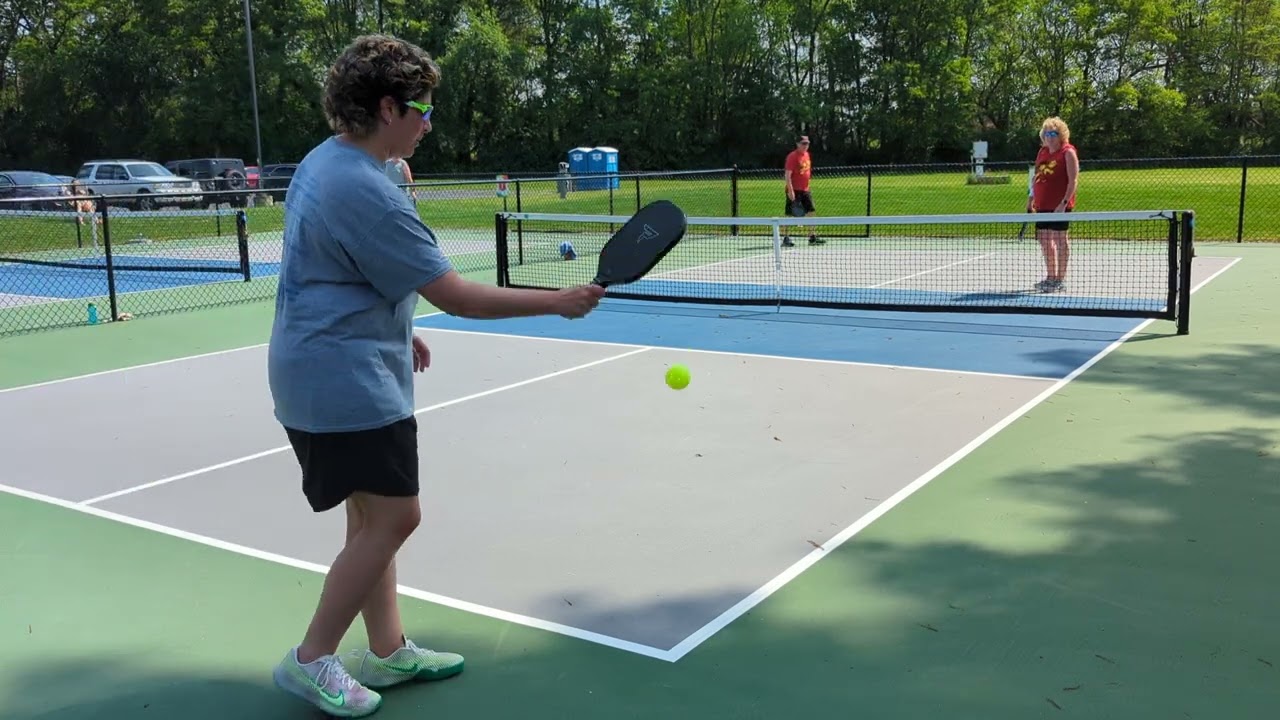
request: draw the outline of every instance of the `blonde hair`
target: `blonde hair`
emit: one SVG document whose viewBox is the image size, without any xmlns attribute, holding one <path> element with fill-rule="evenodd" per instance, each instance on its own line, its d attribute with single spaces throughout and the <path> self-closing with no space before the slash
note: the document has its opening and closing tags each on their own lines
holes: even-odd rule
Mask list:
<svg viewBox="0 0 1280 720">
<path fill-rule="evenodd" d="M 1047 130 L 1056 130 L 1059 134 L 1061 140 L 1063 144 L 1067 144 L 1070 140 L 1070 131 L 1066 122 L 1059 117 L 1055 116 L 1044 120 L 1041 127 L 1041 137 L 1043 143 L 1043 132 Z"/>
</svg>

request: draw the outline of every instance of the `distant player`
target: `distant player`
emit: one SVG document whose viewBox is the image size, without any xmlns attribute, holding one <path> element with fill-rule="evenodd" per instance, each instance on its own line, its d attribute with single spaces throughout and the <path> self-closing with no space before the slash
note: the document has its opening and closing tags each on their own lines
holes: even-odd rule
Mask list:
<svg viewBox="0 0 1280 720">
<path fill-rule="evenodd" d="M 407 162 L 404 158 L 391 156 L 385 164 L 384 172 L 389 179 L 398 186 L 405 186 L 403 189 L 409 197 L 414 197 L 413 188 L 408 186 L 413 182 L 412 171 Z"/>
<path fill-rule="evenodd" d="M 1051 117 L 1043 121 L 1040 135 L 1042 144 L 1035 161 L 1032 189 L 1027 208 L 1028 212 L 1044 213 L 1051 212 L 1070 212 L 1074 209 L 1079 172 L 1079 162 L 1076 148 L 1069 142 L 1070 132 L 1066 123 L 1058 117 Z M 1044 292 L 1053 292 L 1063 289 L 1069 258 L 1069 222 L 1037 222 L 1036 229 L 1046 265 L 1046 278 L 1037 284 L 1036 288 Z"/>
<path fill-rule="evenodd" d="M 816 213 L 810 190 L 810 183 L 812 162 L 809 152 L 810 142 L 808 136 L 801 136 L 796 143 L 796 148 L 787 155 L 784 167 L 785 190 L 787 200 L 785 214 L 789 216 L 796 216 L 801 213 L 794 212 L 798 207 L 804 216 L 811 217 Z M 793 247 L 794 243 L 789 239 L 789 226 L 782 226 L 782 246 Z M 823 244 L 824 240 L 818 239 L 811 227 L 809 238 L 809 244 Z"/>
</svg>

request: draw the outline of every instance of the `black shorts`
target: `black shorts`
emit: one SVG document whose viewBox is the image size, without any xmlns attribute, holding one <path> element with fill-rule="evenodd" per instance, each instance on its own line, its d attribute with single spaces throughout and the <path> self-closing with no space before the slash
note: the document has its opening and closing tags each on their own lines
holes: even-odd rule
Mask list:
<svg viewBox="0 0 1280 720">
<path fill-rule="evenodd" d="M 419 467 L 416 416 L 410 416 L 402 420 L 376 429 L 349 432 L 313 433 L 285 428 L 302 472 L 302 490 L 313 511 L 322 512 L 340 505 L 354 492 L 365 492 L 373 495 L 397 497 L 411 497 L 419 494 Z"/>
<path fill-rule="evenodd" d="M 1037 222 L 1035 225 L 1037 230 L 1062 231 L 1067 231 L 1069 228 L 1069 222 Z M 1054 212 L 1051 210 L 1041 210 L 1037 209 L 1036 213 L 1043 213 Z M 1072 208 L 1068 208 L 1065 212 L 1071 212 Z"/>
<path fill-rule="evenodd" d="M 794 190 L 795 202 L 803 207 L 806 213 L 816 212 L 810 191 L 806 191 Z M 784 197 L 786 201 L 784 214 L 789 216 L 792 215 L 793 203 L 794 202 Z"/>
</svg>

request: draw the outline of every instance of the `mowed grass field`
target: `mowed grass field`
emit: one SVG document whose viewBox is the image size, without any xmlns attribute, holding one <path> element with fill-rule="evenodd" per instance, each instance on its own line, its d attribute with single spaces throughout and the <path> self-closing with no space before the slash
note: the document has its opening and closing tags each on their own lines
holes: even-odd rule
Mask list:
<svg viewBox="0 0 1280 720">
<path fill-rule="evenodd" d="M 1023 212 L 1026 200 L 1026 174 L 1013 173 L 1007 185 L 967 185 L 964 172 L 879 174 L 872 178 L 869 210 L 866 175 L 834 175 L 817 172 L 811 186 L 819 216 L 877 216 Z M 1086 170 L 1081 173 L 1076 211 L 1189 210 L 1196 211 L 1196 238 L 1203 241 L 1236 241 L 1240 193 L 1240 172 L 1238 167 L 1136 170 Z M 618 189 L 573 192 L 560 199 L 553 180 L 526 182 L 521 189 L 521 212 L 579 214 L 629 214 L 641 205 L 663 198 L 680 204 L 690 216 L 709 217 L 733 216 L 732 181 L 727 173 L 721 177 L 645 177 L 638 179 L 621 177 Z M 449 228 L 492 229 L 496 212 L 517 210 L 514 190 L 504 199 L 496 196 L 494 183 L 465 186 L 475 197 L 418 200 L 419 214 L 435 229 L 446 234 Z M 1280 167 L 1258 167 L 1249 169 L 1243 237 L 1244 241 L 1280 241 Z M 785 212 L 781 173 L 743 173 L 738 182 L 738 217 L 777 217 Z"/>
<path fill-rule="evenodd" d="M 514 182 L 505 197 L 498 197 L 495 182 L 435 183 L 418 186 L 420 217 L 445 239 L 451 229 L 466 230 L 473 239 L 477 229 L 491 234 L 496 213 L 506 211 L 567 214 L 626 215 L 648 202 L 664 198 L 680 204 L 691 217 L 733 217 L 733 182 L 728 172 L 715 176 L 623 177 L 614 190 L 573 191 L 561 199 L 554 178 L 523 182 L 518 207 Z M 877 216 L 973 213 L 1020 213 L 1025 206 L 1026 173 L 988 173 L 1010 175 L 1009 184 L 968 185 L 965 171 L 892 173 L 881 170 L 872 178 L 869 209 L 866 174 L 835 174 L 817 169 L 811 186 L 820 216 Z M 1081 173 L 1077 211 L 1190 209 L 1195 211 L 1197 241 L 1234 241 L 1237 237 L 1241 177 L 1239 168 L 1174 168 L 1091 170 L 1086 167 Z M 156 241 L 214 237 L 235 243 L 235 216 L 192 216 L 160 210 L 150 213 L 118 213 L 110 216 L 112 243 L 122 243 L 141 237 Z M 0 217 L 0 255 L 91 246 L 89 229 L 66 217 Z M 1243 239 L 1247 241 L 1280 241 L 1280 167 L 1254 167 L 1249 169 Z M 785 213 L 781 172 L 743 171 L 738 182 L 738 217 L 775 217 Z M 282 231 L 283 204 L 248 208 L 249 232 L 256 237 Z"/>
</svg>

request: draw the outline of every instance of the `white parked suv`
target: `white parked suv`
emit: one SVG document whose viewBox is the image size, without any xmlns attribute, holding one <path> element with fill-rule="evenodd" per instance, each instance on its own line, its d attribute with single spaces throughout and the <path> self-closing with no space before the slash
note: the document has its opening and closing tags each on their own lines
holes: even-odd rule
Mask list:
<svg viewBox="0 0 1280 720">
<path fill-rule="evenodd" d="M 139 210 L 150 210 L 161 205 L 179 205 L 189 207 L 199 207 L 202 202 L 201 187 L 198 182 L 175 174 L 159 163 L 149 161 L 128 159 L 97 160 L 84 163 L 75 176 L 89 191 L 99 195 L 114 196 L 133 196 L 132 206 Z M 111 200 L 111 204 L 128 202 L 123 198 Z"/>
</svg>

